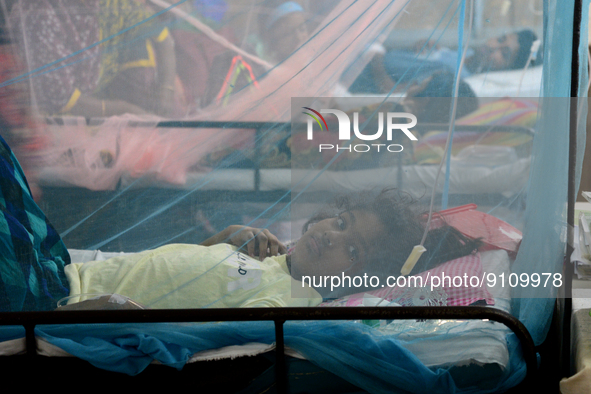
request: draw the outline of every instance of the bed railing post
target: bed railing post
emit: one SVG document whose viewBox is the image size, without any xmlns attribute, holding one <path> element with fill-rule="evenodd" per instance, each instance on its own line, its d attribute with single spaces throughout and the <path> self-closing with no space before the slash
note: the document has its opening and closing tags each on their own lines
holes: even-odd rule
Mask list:
<svg viewBox="0 0 591 394">
<path fill-rule="evenodd" d="M 26 348 L 26 352 L 27 358 L 31 359 L 36 356 L 37 352 L 36 350 L 35 329 L 35 323 L 24 324 L 25 332 Z"/>
<path fill-rule="evenodd" d="M 276 345 L 276 351 L 275 368 L 277 391 L 279 393 L 288 393 L 287 375 L 287 371 L 285 359 L 284 338 L 284 334 L 283 325 L 285 322 L 285 320 L 274 320 L 275 327 Z"/>
<path fill-rule="evenodd" d="M 567 203 L 567 221 L 568 241 L 566 247 L 566 270 L 563 265 L 565 277 L 564 311 L 561 350 L 563 377 L 571 376 L 570 365 L 572 300 L 572 282 L 574 275 L 574 268 L 569 258 L 573 252 L 575 217 L 575 202 L 577 198 L 577 185 L 576 170 L 578 122 L 579 118 L 578 108 L 579 102 L 579 95 L 586 92 L 579 92 L 579 84 L 580 80 L 579 69 L 580 65 L 579 50 L 581 39 L 581 33 L 583 4 L 582 0 L 574 0 L 573 31 L 572 41 L 570 103 L 569 132 L 569 149 Z"/>
</svg>

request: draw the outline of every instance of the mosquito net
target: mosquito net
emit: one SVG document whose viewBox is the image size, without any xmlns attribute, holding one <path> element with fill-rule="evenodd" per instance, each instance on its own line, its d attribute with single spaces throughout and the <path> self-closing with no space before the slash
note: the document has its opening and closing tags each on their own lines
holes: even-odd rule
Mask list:
<svg viewBox="0 0 591 394">
<path fill-rule="evenodd" d="M 325 0 L 321 1 L 233 0 L 91 0 L 0 0 L 3 15 L 1 96 L 3 151 L 3 254 L 9 262 L 1 269 L 2 311 L 22 311 L 88 308 L 212 308 L 322 306 L 486 305 L 509 312 L 523 322 L 538 345 L 545 339 L 559 288 L 563 287 L 569 158 L 576 154 L 578 175 L 583 157 L 568 149 L 573 107 L 577 109 L 578 146 L 584 146 L 585 102 L 571 98 L 572 57 L 578 57 L 578 97 L 587 95 L 587 33 L 573 54 L 573 38 L 587 28 L 588 1 L 584 2 L 580 31 L 574 19 L 575 1 L 427 0 Z M 516 338 L 499 323 L 437 320 L 426 322 L 382 321 L 295 323 L 286 326 L 288 345 L 309 360 L 367 390 L 494 390 L 511 386 L 523 378 L 525 370 Z M 215 326 L 128 327 L 138 335 L 150 335 L 162 342 L 146 353 L 167 353 L 170 365 L 181 367 L 191 353 L 253 342 L 274 342 L 273 330 L 264 323 L 231 323 Z M 53 326 L 38 334 L 48 341 L 103 368 L 137 374 L 156 356 L 131 359 L 121 344 L 116 364 L 79 345 L 89 335 L 111 344 L 117 339 L 105 329 Z"/>
</svg>

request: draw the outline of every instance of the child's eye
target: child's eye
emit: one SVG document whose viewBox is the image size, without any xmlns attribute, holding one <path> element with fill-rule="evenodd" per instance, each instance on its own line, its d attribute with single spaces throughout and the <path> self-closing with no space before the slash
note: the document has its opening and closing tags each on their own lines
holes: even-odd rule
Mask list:
<svg viewBox="0 0 591 394">
<path fill-rule="evenodd" d="M 349 253 L 351 257 L 350 260 L 353 261 L 357 261 L 359 254 L 357 248 L 353 246 L 349 246 Z"/>
</svg>

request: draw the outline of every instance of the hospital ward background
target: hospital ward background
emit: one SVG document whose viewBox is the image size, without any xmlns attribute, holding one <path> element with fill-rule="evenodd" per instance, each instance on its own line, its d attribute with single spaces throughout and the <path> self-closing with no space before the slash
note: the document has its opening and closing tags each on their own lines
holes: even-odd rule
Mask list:
<svg viewBox="0 0 591 394">
<path fill-rule="evenodd" d="M 588 143 L 589 0 L 0 0 L 0 367 L 6 376 L 26 372 L 32 386 L 46 387 L 50 378 L 81 377 L 100 388 L 190 387 L 206 393 L 491 393 L 530 391 L 567 394 L 591 392 L 591 147 Z"/>
</svg>

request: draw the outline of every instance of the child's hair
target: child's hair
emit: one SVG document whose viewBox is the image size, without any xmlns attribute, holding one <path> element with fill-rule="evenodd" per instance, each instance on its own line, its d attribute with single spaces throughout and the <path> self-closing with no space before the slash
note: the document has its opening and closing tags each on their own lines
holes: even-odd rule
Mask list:
<svg viewBox="0 0 591 394">
<path fill-rule="evenodd" d="M 304 225 L 303 232 L 306 232 L 310 225 L 344 212 L 355 210 L 375 213 L 386 230 L 383 235 L 370 244 L 371 253 L 364 270 L 368 275 L 387 276 L 391 275 L 399 276 L 401 267 L 409 256 L 414 246 L 420 244 L 424 231 L 427 219 L 427 213 L 418 210 L 418 201 L 408 194 L 394 189 L 384 189 L 379 194 L 365 192 L 358 195 L 349 195 L 337 198 L 329 208 L 315 215 Z M 481 245 L 481 241 L 468 238 L 453 227 L 445 224 L 429 231 L 424 243 L 426 251 L 421 257 L 413 270 L 414 274 L 433 268 L 440 264 L 472 253 Z"/>
</svg>

